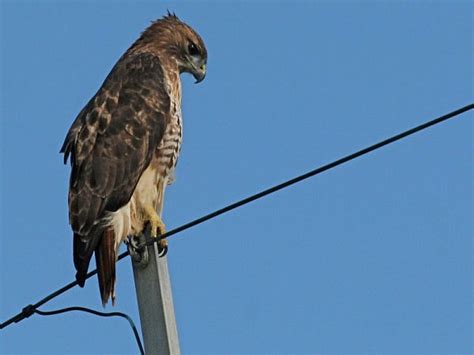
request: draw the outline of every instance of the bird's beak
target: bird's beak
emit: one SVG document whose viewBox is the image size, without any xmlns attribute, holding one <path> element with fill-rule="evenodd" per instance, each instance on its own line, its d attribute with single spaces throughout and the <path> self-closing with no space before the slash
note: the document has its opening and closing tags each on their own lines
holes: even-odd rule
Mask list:
<svg viewBox="0 0 474 355">
<path fill-rule="evenodd" d="M 204 80 L 204 79 L 206 75 L 206 64 L 202 64 L 199 68 L 195 68 L 194 72 L 193 70 L 193 75 L 196 80 L 195 84 L 199 83 Z"/>
</svg>

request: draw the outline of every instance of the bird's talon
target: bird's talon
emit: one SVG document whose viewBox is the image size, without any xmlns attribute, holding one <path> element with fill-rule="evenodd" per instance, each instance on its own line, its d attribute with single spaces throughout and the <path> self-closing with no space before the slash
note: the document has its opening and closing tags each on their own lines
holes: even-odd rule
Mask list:
<svg viewBox="0 0 474 355">
<path fill-rule="evenodd" d="M 149 232 L 152 238 L 158 238 L 162 235 L 166 233 L 166 229 L 165 225 L 161 219 L 161 217 L 157 214 L 155 209 L 152 207 L 146 207 L 144 211 L 147 217 L 148 223 Z M 157 241 L 158 247 L 159 257 L 163 257 L 167 254 L 168 248 L 166 239 L 160 239 Z"/>
<path fill-rule="evenodd" d="M 162 239 L 158 241 L 158 247 L 159 257 L 163 257 L 167 254 L 168 250 L 168 244 L 166 239 Z"/>
<path fill-rule="evenodd" d="M 146 242 L 143 235 L 139 236 L 134 236 L 128 237 L 128 241 L 126 242 L 130 255 L 135 262 L 141 265 L 146 265 L 148 262 L 148 252 L 146 248 Z"/>
<path fill-rule="evenodd" d="M 159 257 L 163 257 L 167 255 L 168 250 L 168 246 L 166 245 L 163 247 L 162 247 L 159 245 L 158 247 Z"/>
</svg>

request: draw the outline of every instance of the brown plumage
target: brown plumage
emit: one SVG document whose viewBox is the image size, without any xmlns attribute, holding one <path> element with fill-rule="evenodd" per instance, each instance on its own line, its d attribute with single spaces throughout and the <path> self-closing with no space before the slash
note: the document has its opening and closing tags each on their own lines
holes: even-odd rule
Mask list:
<svg viewBox="0 0 474 355">
<path fill-rule="evenodd" d="M 172 182 L 172 176 L 180 150 L 182 135 L 180 72 L 192 73 L 198 82 L 204 79 L 207 52 L 201 37 L 190 27 L 170 13 L 162 19 L 155 21 L 126 52 L 119 60 L 98 91 L 81 111 L 69 130 L 61 150 L 65 163 L 70 155 L 72 169 L 70 178 L 69 201 L 69 217 L 74 236 L 74 264 L 77 270 L 76 278 L 80 286 L 84 285 L 91 257 L 95 251 L 102 302 L 105 306 L 110 296 L 114 302 L 115 268 L 117 250 L 120 244 L 126 237 L 140 234 L 149 222 L 152 227 L 153 236 L 163 232 L 161 217 L 165 186 Z M 160 241 L 161 247 L 165 247 L 166 241 Z"/>
</svg>

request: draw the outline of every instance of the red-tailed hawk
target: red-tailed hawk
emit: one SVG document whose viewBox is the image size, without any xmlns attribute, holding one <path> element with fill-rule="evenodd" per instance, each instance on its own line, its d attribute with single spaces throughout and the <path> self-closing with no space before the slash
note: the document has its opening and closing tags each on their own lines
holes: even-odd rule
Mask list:
<svg viewBox="0 0 474 355">
<path fill-rule="evenodd" d="M 127 237 L 139 235 L 147 224 L 151 224 L 153 236 L 164 233 L 164 225 L 161 219 L 165 188 L 172 180 L 182 140 L 181 91 L 180 73 L 187 72 L 192 74 L 198 83 L 203 80 L 206 72 L 207 50 L 201 37 L 189 26 L 181 21 L 172 13 L 152 23 L 118 61 L 98 91 L 81 111 L 69 130 L 62 148 L 65 164 L 69 156 L 72 165 L 69 194 L 69 219 L 74 235 L 74 262 L 78 284 L 83 288 L 92 253 L 95 253 L 101 297 L 104 306 L 110 298 L 115 301 L 115 266 L 118 247 Z M 159 247 L 162 253 L 166 253 L 167 245 L 165 240 L 160 240 Z"/>
</svg>

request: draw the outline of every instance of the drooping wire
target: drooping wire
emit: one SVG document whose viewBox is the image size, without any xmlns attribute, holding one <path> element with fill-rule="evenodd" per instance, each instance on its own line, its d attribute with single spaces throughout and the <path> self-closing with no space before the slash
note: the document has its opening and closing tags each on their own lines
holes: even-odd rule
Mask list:
<svg viewBox="0 0 474 355">
<path fill-rule="evenodd" d="M 60 314 L 73 311 L 79 311 L 89 313 L 97 316 L 106 317 L 120 317 L 126 319 L 131 327 L 133 332 L 141 355 L 145 354 L 142 343 L 135 325 L 132 319 L 127 314 L 120 312 L 102 312 L 87 308 L 78 306 L 69 307 L 50 311 L 42 311 L 35 308 L 34 313 L 44 316 L 48 316 Z"/>
<path fill-rule="evenodd" d="M 348 155 L 330 163 L 317 168 L 294 178 L 250 196 L 183 225 L 167 232 L 159 237 L 147 242 L 148 246 L 160 240 L 179 233 L 225 213 L 268 195 L 292 185 L 314 176 L 355 159 L 390 144 L 430 127 L 457 116 L 470 110 L 474 109 L 474 102 L 465 106 L 398 134 L 356 152 Z M 16 323 L 34 314 L 36 309 L 46 303 L 77 285 L 77 281 L 73 281 L 52 293 L 36 303 L 24 307 L 20 313 L 0 324 L 0 330 L 15 322 Z M 93 270 L 86 275 L 85 280 L 97 274 L 97 270 Z M 121 260 L 130 254 L 126 251 L 118 256 L 117 261 Z"/>
</svg>

